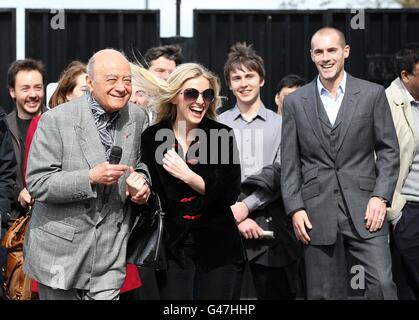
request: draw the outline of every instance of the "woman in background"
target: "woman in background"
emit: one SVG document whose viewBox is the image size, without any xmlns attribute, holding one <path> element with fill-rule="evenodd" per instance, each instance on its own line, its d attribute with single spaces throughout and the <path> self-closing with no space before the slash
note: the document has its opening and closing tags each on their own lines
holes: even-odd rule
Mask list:
<svg viewBox="0 0 419 320">
<path fill-rule="evenodd" d="M 53 108 L 60 104 L 67 102 L 76 97 L 83 95 L 83 91 L 88 90 L 87 84 L 87 80 L 86 65 L 81 62 L 76 60 L 77 61 L 72 61 L 62 73 L 58 82 L 58 86 L 51 97 L 48 105 Z"/>
</svg>

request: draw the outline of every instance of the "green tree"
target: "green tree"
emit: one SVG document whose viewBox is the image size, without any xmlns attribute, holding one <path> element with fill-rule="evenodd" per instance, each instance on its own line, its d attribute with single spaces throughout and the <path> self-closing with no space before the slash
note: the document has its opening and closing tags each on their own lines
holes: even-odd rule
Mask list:
<svg viewBox="0 0 419 320">
<path fill-rule="evenodd" d="M 395 2 L 399 4 L 404 8 L 419 8 L 419 0 L 395 0 Z"/>
</svg>

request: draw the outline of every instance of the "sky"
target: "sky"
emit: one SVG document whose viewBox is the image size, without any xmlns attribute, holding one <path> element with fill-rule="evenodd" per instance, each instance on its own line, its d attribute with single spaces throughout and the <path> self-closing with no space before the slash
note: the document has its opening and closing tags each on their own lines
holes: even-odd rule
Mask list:
<svg viewBox="0 0 419 320">
<path fill-rule="evenodd" d="M 0 8 L 16 8 L 17 57 L 18 58 L 24 57 L 25 47 L 25 29 L 24 25 L 25 13 L 25 8 L 40 9 L 92 9 L 143 10 L 147 8 L 155 10 L 160 10 L 160 37 L 172 37 L 176 35 L 176 0 L 123 0 L 121 1 L 109 0 L 0 0 Z M 346 8 L 350 7 L 355 8 L 375 7 L 377 1 L 384 4 L 384 7 L 399 7 L 390 0 L 181 0 L 181 16 L 180 35 L 184 37 L 193 37 L 193 9 L 238 9 L 243 10 L 247 9 L 256 10 L 304 9 L 317 9 Z"/>
</svg>

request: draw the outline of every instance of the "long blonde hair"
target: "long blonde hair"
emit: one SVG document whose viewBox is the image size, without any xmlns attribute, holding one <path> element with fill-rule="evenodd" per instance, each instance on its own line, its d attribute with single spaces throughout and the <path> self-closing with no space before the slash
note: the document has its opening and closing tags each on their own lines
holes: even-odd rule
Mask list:
<svg viewBox="0 0 419 320">
<path fill-rule="evenodd" d="M 211 119 L 215 120 L 217 116 L 216 109 L 221 104 L 220 91 L 220 83 L 219 79 L 215 74 L 208 70 L 203 66 L 197 63 L 186 63 L 180 65 L 172 72 L 167 81 L 161 80 L 154 76 L 151 72 L 140 66 L 132 69 L 133 82 L 142 88 L 152 97 L 154 107 L 157 113 L 156 123 L 166 120 L 175 121 L 177 114 L 177 107 L 171 102 L 181 90 L 184 83 L 191 79 L 197 78 L 202 76 L 208 80 L 211 88 L 215 91 L 215 100 L 209 105 L 205 116 Z"/>
</svg>

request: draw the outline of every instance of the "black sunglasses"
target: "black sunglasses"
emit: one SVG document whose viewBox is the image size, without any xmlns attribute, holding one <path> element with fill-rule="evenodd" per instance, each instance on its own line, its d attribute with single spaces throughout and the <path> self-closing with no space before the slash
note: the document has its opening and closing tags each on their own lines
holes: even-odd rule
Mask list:
<svg viewBox="0 0 419 320">
<path fill-rule="evenodd" d="M 198 98 L 201 93 L 204 102 L 208 105 L 214 101 L 215 99 L 215 94 L 213 89 L 207 89 L 200 93 L 197 89 L 193 88 L 189 88 L 182 90 L 184 91 L 179 94 L 183 94 L 185 102 L 188 103 L 195 102 Z"/>
</svg>

